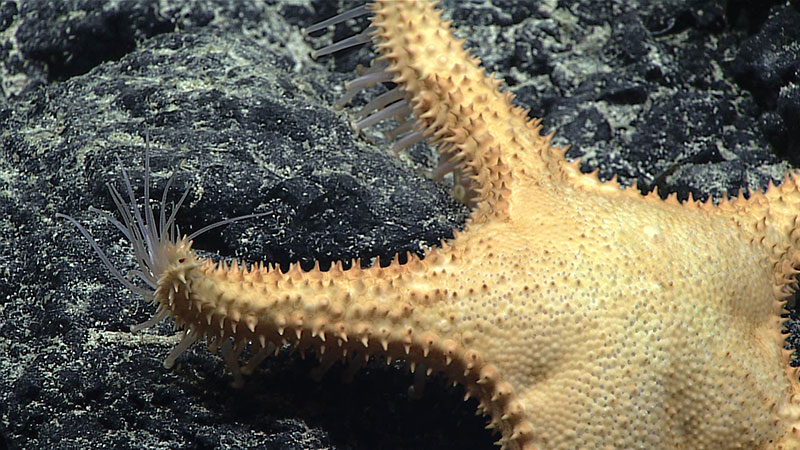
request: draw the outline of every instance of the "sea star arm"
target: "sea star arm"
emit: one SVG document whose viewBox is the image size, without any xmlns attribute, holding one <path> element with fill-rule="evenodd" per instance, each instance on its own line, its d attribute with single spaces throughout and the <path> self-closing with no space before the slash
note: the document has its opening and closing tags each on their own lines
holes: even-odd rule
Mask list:
<svg viewBox="0 0 800 450">
<path fill-rule="evenodd" d="M 370 3 L 373 43 L 378 54 L 377 61 L 386 65 L 385 70 L 399 86 L 413 110 L 418 126 L 434 145 L 445 160 L 456 162 L 456 170 L 470 178 L 470 189 L 475 195 L 471 203 L 477 205 L 473 214 L 474 221 L 481 222 L 492 216 L 501 218 L 513 213 L 510 208 L 510 195 L 519 181 L 545 183 L 562 163 L 563 149 L 552 147 L 549 136 L 541 136 L 539 121 L 528 117 L 528 110 L 512 105 L 513 95 L 498 89 L 502 81 L 486 75 L 478 59 L 469 55 L 461 40 L 454 38 L 449 21 L 444 21 L 435 1 L 400 2 L 380 0 Z"/>
<path fill-rule="evenodd" d="M 239 379 L 238 355 L 251 342 L 257 355 L 243 369 L 247 373 L 267 354 L 282 344 L 289 344 L 302 350 L 313 349 L 319 357 L 323 368 L 342 360 L 357 364 L 376 354 L 389 359 L 405 359 L 413 372 L 419 365 L 425 373 L 442 372 L 453 381 L 463 384 L 470 395 L 479 398 L 479 410 L 491 416 L 491 425 L 502 431 L 504 448 L 524 448 L 531 436 L 531 428 L 512 385 L 502 377 L 484 340 L 475 338 L 474 331 L 482 320 L 476 306 L 495 291 L 485 284 L 475 284 L 475 268 L 481 261 L 461 262 L 453 254 L 433 250 L 423 259 L 411 254 L 406 264 L 399 264 L 397 259 L 387 267 L 360 268 L 358 260 L 346 271 L 339 262 L 326 271 L 315 268 L 304 272 L 296 262 L 285 273 L 274 267 L 217 264 L 199 258 L 184 241 L 170 250 L 172 264 L 162 272 L 153 299 L 159 306 L 158 318 L 165 311 L 175 318 L 177 326 L 187 330 L 184 339 L 168 357 L 164 366 L 170 366 L 181 352 L 198 339 L 206 338 L 213 350 L 220 348 L 234 375 Z M 486 270 L 487 281 L 494 270 Z"/>
</svg>

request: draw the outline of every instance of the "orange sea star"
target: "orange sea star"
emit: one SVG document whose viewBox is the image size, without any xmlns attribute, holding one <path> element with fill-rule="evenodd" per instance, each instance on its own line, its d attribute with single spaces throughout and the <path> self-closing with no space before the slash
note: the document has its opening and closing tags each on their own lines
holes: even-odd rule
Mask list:
<svg viewBox="0 0 800 450">
<path fill-rule="evenodd" d="M 137 247 L 144 277 L 153 285 L 153 292 L 143 292 L 159 305 L 152 323 L 168 315 L 188 332 L 166 361 L 169 366 L 191 343 L 207 337 L 212 348 L 221 348 L 234 372 L 236 356 L 251 342 L 256 352 L 246 371 L 281 342 L 316 351 L 325 363 L 382 355 L 442 373 L 465 386 L 501 434 L 502 448 L 800 448 L 800 385 L 783 344 L 781 312 L 793 289 L 800 258 L 800 189 L 791 174 L 780 187 L 719 203 L 665 200 L 580 173 L 527 116 L 462 47 L 431 1 L 376 1 L 369 4 L 373 30 L 360 40 L 372 40 L 382 62 L 369 76 L 398 84 L 397 109 L 414 112 L 418 137 L 426 137 L 466 181 L 467 200 L 475 205 L 465 229 L 441 247 L 384 268 L 334 265 L 329 271 L 304 271 L 295 263 L 287 273 L 263 265 L 226 267 L 197 257 L 189 239 L 172 238 L 172 220 L 127 215 L 126 226 Z M 375 114 L 384 115 L 391 106 L 380 106 Z"/>
</svg>

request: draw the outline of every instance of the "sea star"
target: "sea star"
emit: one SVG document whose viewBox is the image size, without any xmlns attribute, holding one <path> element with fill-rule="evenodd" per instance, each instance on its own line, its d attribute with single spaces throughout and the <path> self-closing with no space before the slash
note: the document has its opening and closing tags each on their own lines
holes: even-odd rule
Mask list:
<svg viewBox="0 0 800 450">
<path fill-rule="evenodd" d="M 382 60 L 361 82 L 395 81 L 394 103 L 379 105 L 363 126 L 401 111 L 411 111 L 417 120 L 400 147 L 426 136 L 443 157 L 443 171 L 454 170 L 466 180 L 464 199 L 475 206 L 464 231 L 421 258 L 410 254 L 405 262 L 362 269 L 359 264 L 304 271 L 295 263 L 287 273 L 264 265 L 226 267 L 198 257 L 191 249 L 191 237 L 176 238 L 172 218 L 156 217 L 148 207 L 142 216 L 114 192 L 126 224 L 119 224 L 134 242 L 141 273 L 153 291 L 133 288 L 158 304 L 157 314 L 138 329 L 171 315 L 186 336 L 167 358 L 168 367 L 190 344 L 206 336 L 212 348 L 220 348 L 235 373 L 236 358 L 249 342 L 257 352 L 245 368 L 248 372 L 281 342 L 318 352 L 325 365 L 344 359 L 356 362 L 373 355 L 405 359 L 412 368 L 441 372 L 465 386 L 501 434 L 502 448 L 800 448 L 800 385 L 783 344 L 781 312 L 793 289 L 800 256 L 800 190 L 792 173 L 781 186 L 719 203 L 665 200 L 580 173 L 527 116 L 463 48 L 431 1 L 375 1 L 353 13 L 371 13 L 372 30 L 352 42 L 372 41 Z"/>
</svg>

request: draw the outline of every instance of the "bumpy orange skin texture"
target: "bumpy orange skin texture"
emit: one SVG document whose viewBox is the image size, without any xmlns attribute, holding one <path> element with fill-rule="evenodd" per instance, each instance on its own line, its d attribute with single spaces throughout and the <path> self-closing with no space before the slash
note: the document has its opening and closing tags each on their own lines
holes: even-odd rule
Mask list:
<svg viewBox="0 0 800 450">
<path fill-rule="evenodd" d="M 442 154 L 458 157 L 461 171 L 471 177 L 476 207 L 464 231 L 425 256 L 385 267 L 301 271 L 296 264 L 288 271 L 218 267 L 187 252 L 191 264 L 174 266 L 162 279 L 156 300 L 167 306 L 180 324 L 209 337 L 228 337 L 260 347 L 285 342 L 316 350 L 327 361 L 384 355 L 447 374 L 477 397 L 506 449 L 651 448 L 800 448 L 800 411 L 797 372 L 789 367 L 790 352 L 783 349 L 783 303 L 793 289 L 798 256 L 800 193 L 792 177 L 763 194 L 712 203 L 666 201 L 581 174 L 527 117 L 463 49 L 430 1 L 379 1 L 372 4 L 375 47 L 412 104 L 419 124 Z"/>
</svg>

